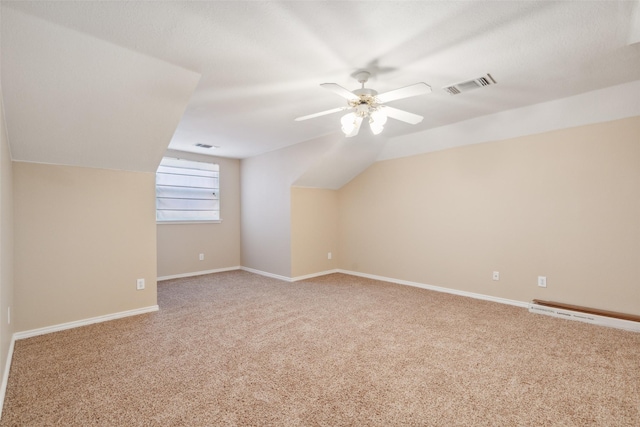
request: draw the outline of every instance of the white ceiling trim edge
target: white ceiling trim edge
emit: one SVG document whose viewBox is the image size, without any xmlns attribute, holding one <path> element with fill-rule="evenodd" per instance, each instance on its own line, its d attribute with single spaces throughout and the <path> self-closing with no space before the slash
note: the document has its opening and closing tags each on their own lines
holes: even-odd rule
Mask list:
<svg viewBox="0 0 640 427">
<path fill-rule="evenodd" d="M 567 128 L 615 120 L 640 115 L 640 79 L 632 82 L 593 91 L 574 96 L 515 109 L 467 120 L 417 133 L 390 139 L 375 160 L 379 161 L 409 156 L 467 145 L 513 138 Z"/>
</svg>

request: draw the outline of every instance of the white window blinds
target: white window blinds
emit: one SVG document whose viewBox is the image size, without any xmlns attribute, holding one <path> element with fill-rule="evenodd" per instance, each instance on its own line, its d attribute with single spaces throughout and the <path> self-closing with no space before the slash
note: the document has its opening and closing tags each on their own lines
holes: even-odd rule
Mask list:
<svg viewBox="0 0 640 427">
<path fill-rule="evenodd" d="M 215 164 L 171 158 L 163 158 L 156 173 L 156 221 L 203 221 L 220 220 L 219 189 L 219 166 Z"/>
</svg>

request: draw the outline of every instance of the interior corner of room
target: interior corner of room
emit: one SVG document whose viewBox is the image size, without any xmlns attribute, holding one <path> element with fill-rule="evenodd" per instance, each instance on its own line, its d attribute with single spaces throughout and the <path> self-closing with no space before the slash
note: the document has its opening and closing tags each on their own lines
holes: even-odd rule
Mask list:
<svg viewBox="0 0 640 427">
<path fill-rule="evenodd" d="M 567 54 L 585 30 L 571 27 L 559 33 L 557 46 L 581 81 L 553 72 L 560 64 L 557 54 L 547 63 L 545 81 L 556 81 L 556 95 L 535 80 L 544 65 L 528 74 L 499 55 L 491 72 L 498 84 L 466 94 L 445 93 L 444 86 L 468 78 L 461 68 L 481 69 L 455 62 L 479 47 L 477 42 L 463 43 L 450 27 L 432 22 L 447 39 L 419 50 L 427 30 L 414 19 L 399 39 L 377 40 L 388 47 L 348 62 L 344 45 L 318 27 L 342 1 L 327 6 L 314 25 L 314 4 L 279 5 L 264 16 L 296 16 L 291 24 L 309 31 L 280 34 L 284 48 L 268 35 L 280 26 L 249 28 L 263 17 L 209 30 L 210 40 L 227 40 L 235 47 L 192 43 L 190 31 L 171 33 L 170 16 L 143 4 L 90 6 L 83 12 L 58 1 L 52 9 L 28 2 L 1 3 L 0 148 L 0 368 L 3 400 L 15 339 L 158 310 L 157 281 L 240 269 L 290 282 L 338 272 L 528 308 L 535 299 L 640 316 L 640 93 L 639 6 L 625 20 L 625 35 L 617 24 L 623 13 L 596 1 L 579 14 L 587 23 L 592 14 L 603 13 L 602 45 L 594 45 L 593 57 Z M 353 76 L 364 67 L 377 73 L 366 84 L 384 91 L 428 79 L 434 91 L 423 100 L 404 101 L 402 107 L 427 117 L 417 128 L 392 118 L 379 135 L 372 135 L 366 125 L 354 138 L 340 131 L 340 117 L 330 116 L 293 123 L 300 111 L 345 110 L 350 105 L 326 95 L 318 85 L 331 81 L 358 86 Z M 174 223 L 156 221 L 156 170 L 164 155 L 220 165 L 220 222 Z M 517 63 L 538 30 L 537 21 L 574 10 L 561 2 L 523 2 L 536 9 L 511 45 L 502 43 L 513 33 L 509 24 L 525 18 L 526 6 L 508 5 L 495 31 L 478 27 L 471 31 L 489 46 L 508 46 Z M 185 51 L 153 39 L 127 19 L 120 35 L 107 24 L 90 28 L 84 18 L 94 7 L 98 16 L 141 16 L 141 21 L 157 19 L 166 37 L 184 37 Z M 307 66 L 283 66 L 264 53 L 274 48 L 281 58 L 301 58 L 303 51 L 292 38 L 308 43 L 316 53 Z M 168 5 L 181 25 L 195 21 L 202 4 Z M 542 38 L 531 46 L 531 54 L 543 60 L 554 39 Z M 433 5 L 443 22 L 455 12 L 474 23 L 462 10 Z M 206 141 L 191 136 L 199 131 L 212 137 Z M 326 45 L 317 41 L 318 32 L 328 38 Z M 630 2 L 612 2 L 631 11 Z M 260 73 L 261 58 L 270 65 Z"/>
</svg>

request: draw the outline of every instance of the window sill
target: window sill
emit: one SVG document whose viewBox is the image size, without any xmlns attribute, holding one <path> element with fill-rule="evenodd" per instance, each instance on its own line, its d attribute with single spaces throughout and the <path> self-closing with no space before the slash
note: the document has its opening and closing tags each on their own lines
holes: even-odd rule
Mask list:
<svg viewBox="0 0 640 427">
<path fill-rule="evenodd" d="M 215 224 L 222 223 L 222 219 L 218 220 L 208 220 L 196 221 L 198 220 L 190 221 L 156 221 L 157 226 L 158 225 L 189 224 Z"/>
</svg>

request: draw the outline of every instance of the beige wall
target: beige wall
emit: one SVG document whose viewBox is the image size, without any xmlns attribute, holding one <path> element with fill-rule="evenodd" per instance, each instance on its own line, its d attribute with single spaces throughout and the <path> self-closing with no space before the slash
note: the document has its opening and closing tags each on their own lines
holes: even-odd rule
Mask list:
<svg viewBox="0 0 640 427">
<path fill-rule="evenodd" d="M 318 189 L 312 188 L 292 187 L 291 192 L 291 238 L 292 278 L 336 269 L 338 256 L 337 250 L 338 242 L 338 193 L 334 190 Z M 330 251 L 332 255 L 332 260 L 327 259 Z"/>
<path fill-rule="evenodd" d="M 205 162 L 217 163 L 220 167 L 221 203 L 221 223 L 166 224 L 158 223 L 157 228 L 157 259 L 158 277 L 172 276 L 240 266 L 240 161 L 236 159 L 229 159 L 179 152 L 168 151 L 165 156 L 176 157 Z M 204 260 L 200 262 L 199 257 L 201 253 L 205 255 Z"/>
<path fill-rule="evenodd" d="M 339 191 L 339 268 L 527 302 L 537 298 L 636 314 L 640 311 L 640 117 L 621 120 L 380 162 L 375 164 Z M 537 287 L 538 275 L 547 276 L 548 288 Z M 491 280 L 493 270 L 500 272 L 500 281 Z"/>
<path fill-rule="evenodd" d="M 13 306 L 14 279 L 13 262 L 13 210 L 12 165 L 6 132 L 2 102 L 0 102 L 0 378 L 3 377 L 11 341 L 14 330 L 15 321 L 8 323 L 7 310 Z M 3 98 L 0 92 L 0 100 Z"/>
<path fill-rule="evenodd" d="M 27 163 L 13 163 L 15 259 L 15 306 L 14 313 L 16 332 L 156 305 L 155 174 Z M 138 277 L 146 280 L 146 290 L 135 290 Z"/>
</svg>

